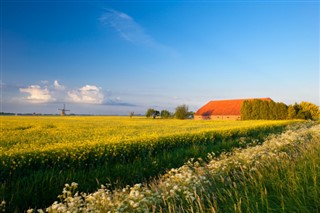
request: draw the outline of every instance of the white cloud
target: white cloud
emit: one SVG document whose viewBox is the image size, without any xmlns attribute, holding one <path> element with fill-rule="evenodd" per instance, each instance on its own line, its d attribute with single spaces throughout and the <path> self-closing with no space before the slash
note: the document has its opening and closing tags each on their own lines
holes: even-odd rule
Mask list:
<svg viewBox="0 0 320 213">
<path fill-rule="evenodd" d="M 54 82 L 54 85 L 53 85 L 55 89 L 61 91 L 65 90 L 65 86 L 64 86 L 60 84 L 59 83 L 56 79 Z"/>
<path fill-rule="evenodd" d="M 26 101 L 32 103 L 37 103 L 58 102 L 56 103 L 67 102 L 81 103 L 92 104 L 101 104 L 105 101 L 105 97 L 101 87 L 93 85 L 87 85 L 82 87 L 78 89 L 68 90 L 67 87 L 61 84 L 56 80 L 51 85 L 48 81 L 43 81 L 47 84 L 42 86 L 38 85 L 31 85 L 27 87 L 23 88 L 19 88 L 20 93 L 26 93 L 30 94 L 26 97 L 20 98 L 12 98 L 15 100 Z"/>
<path fill-rule="evenodd" d="M 55 101 L 55 98 L 53 98 L 51 93 L 48 89 L 47 87 L 42 88 L 38 85 L 31 85 L 25 88 L 19 88 L 20 92 L 27 93 L 29 93 L 29 95 L 26 99 L 31 102 L 38 103 L 50 102 Z"/>
<path fill-rule="evenodd" d="M 68 92 L 68 94 L 70 101 L 75 102 L 81 103 L 96 104 L 102 104 L 104 100 L 104 95 L 99 87 L 92 85 L 87 85 L 77 90 L 73 90 Z"/>
</svg>

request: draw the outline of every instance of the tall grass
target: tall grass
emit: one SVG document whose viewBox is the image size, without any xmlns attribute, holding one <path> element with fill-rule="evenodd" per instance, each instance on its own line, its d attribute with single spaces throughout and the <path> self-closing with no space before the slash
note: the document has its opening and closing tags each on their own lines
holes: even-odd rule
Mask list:
<svg viewBox="0 0 320 213">
<path fill-rule="evenodd" d="M 194 189 L 194 194 L 192 199 L 186 196 L 179 197 L 177 200 L 166 202 L 166 206 L 159 208 L 163 212 L 250 212 L 254 213 L 259 212 L 295 212 L 312 213 L 320 211 L 320 184 L 318 178 L 320 175 L 320 126 L 318 125 L 310 130 L 304 129 L 294 132 L 290 131 L 284 134 L 280 137 L 272 138 L 261 146 L 253 147 L 246 150 L 237 150 L 234 154 L 229 154 L 221 159 L 216 159 L 208 164 L 200 167 L 196 171 L 205 171 L 202 177 L 206 177 L 208 181 L 203 181 L 200 187 Z"/>
<path fill-rule="evenodd" d="M 318 178 L 320 175 L 320 136 L 319 134 L 320 128 L 315 129 L 319 133 L 313 137 L 307 136 L 301 138 L 297 138 L 297 144 L 289 147 L 280 152 L 273 155 L 261 158 L 261 160 L 256 162 L 247 169 L 244 169 L 242 165 L 238 168 L 232 170 L 223 178 L 227 180 L 225 182 L 213 178 L 213 186 L 215 189 L 215 199 L 210 198 L 211 205 L 217 206 L 216 212 L 296 212 L 311 213 L 320 211 L 320 184 Z"/>
<path fill-rule="evenodd" d="M 232 152 L 226 153 L 219 156 L 209 155 L 207 161 L 193 159 L 183 166 L 177 169 L 172 169 L 158 180 L 146 185 L 137 184 L 133 186 L 115 190 L 110 190 L 103 186 L 94 193 L 88 194 L 75 192 L 78 184 L 66 185 L 60 198 L 61 202 L 56 202 L 47 209 L 48 212 L 110 212 L 243 212 L 320 212 L 320 186 L 318 181 L 320 160 L 320 124 L 309 129 L 305 127 L 288 131 L 279 136 L 272 136 L 261 145 L 257 145 L 243 149 L 237 149 Z"/>
</svg>

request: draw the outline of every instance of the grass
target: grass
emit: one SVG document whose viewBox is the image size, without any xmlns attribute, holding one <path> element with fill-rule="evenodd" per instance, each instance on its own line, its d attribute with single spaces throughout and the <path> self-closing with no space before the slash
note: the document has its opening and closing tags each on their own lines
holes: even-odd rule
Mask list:
<svg viewBox="0 0 320 213">
<path fill-rule="evenodd" d="M 320 211 L 320 184 L 318 180 L 320 173 L 320 126 L 318 126 L 311 131 L 300 132 L 295 136 L 293 132 L 282 135 L 282 137 L 271 140 L 274 143 L 279 143 L 280 146 L 268 143 L 258 147 L 251 148 L 231 154 L 217 161 L 225 161 L 219 166 L 226 166 L 224 171 L 210 165 L 218 162 L 212 162 L 205 166 L 209 171 L 206 175 L 208 182 L 202 183 L 200 187 L 194 191 L 194 200 L 190 200 L 187 196 L 183 196 L 176 200 L 170 201 L 163 207 L 160 208 L 162 212 L 250 212 L 254 213 L 259 212 L 296 212 L 311 213 Z M 249 154 L 254 157 L 254 161 L 246 161 Z"/>
<path fill-rule="evenodd" d="M 300 212 L 320 212 L 320 184 L 318 180 L 320 173 L 319 164 L 320 166 L 320 126 L 315 130 L 319 132 L 311 138 L 310 135 L 303 138 L 298 138 L 296 142 L 302 142 L 285 150 L 267 158 L 262 158 L 259 164 L 255 163 L 249 170 L 235 170 L 229 173 L 227 177 L 230 184 L 222 186 L 220 181 L 215 181 L 216 185 L 212 186 L 218 189 L 215 193 L 216 198 L 213 202 L 217 207 L 217 212 Z"/>
</svg>

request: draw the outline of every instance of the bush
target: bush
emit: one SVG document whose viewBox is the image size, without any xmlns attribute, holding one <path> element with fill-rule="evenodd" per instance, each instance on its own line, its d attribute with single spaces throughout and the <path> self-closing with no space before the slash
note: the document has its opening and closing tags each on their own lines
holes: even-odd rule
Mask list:
<svg viewBox="0 0 320 213">
<path fill-rule="evenodd" d="M 178 119 L 184 119 L 188 118 L 189 114 L 188 110 L 188 106 L 184 104 L 176 107 L 175 116 Z"/>
<path fill-rule="evenodd" d="M 167 110 L 162 110 L 160 114 L 162 116 L 160 117 L 166 119 L 171 117 L 171 113 Z"/>
</svg>

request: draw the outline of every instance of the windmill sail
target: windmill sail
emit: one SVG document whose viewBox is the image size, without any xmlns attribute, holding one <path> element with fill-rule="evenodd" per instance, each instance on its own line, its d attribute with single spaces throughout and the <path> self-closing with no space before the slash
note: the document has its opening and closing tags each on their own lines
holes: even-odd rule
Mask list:
<svg viewBox="0 0 320 213">
<path fill-rule="evenodd" d="M 67 111 L 71 111 L 66 109 L 65 108 L 65 104 L 63 104 L 63 109 L 57 109 L 61 111 L 60 115 L 63 116 L 65 116 Z"/>
</svg>

